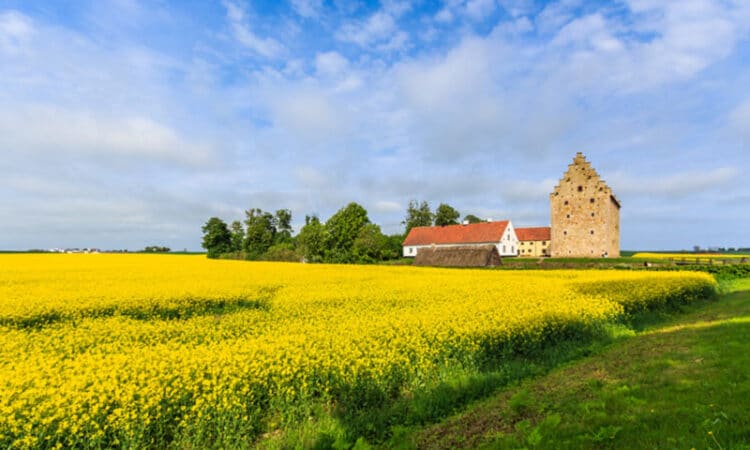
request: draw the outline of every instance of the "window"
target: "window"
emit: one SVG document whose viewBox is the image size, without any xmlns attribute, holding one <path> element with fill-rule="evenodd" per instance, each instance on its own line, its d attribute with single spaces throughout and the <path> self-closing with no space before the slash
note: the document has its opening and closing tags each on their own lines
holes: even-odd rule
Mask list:
<svg viewBox="0 0 750 450">
<path fill-rule="evenodd" d="M 567 214 L 566 217 L 568 219 L 570 219 L 570 214 Z"/>
<path fill-rule="evenodd" d="M 594 198 L 590 198 L 590 203 L 594 203 L 595 201 L 595 199 Z"/>
<path fill-rule="evenodd" d="M 596 214 L 592 212 L 591 215 L 591 217 L 594 217 L 595 215 Z"/>
<path fill-rule="evenodd" d="M 503 245 L 503 253 L 506 253 L 506 247 L 507 246 Z"/>
<path fill-rule="evenodd" d="M 578 192 L 582 192 L 583 190 L 583 186 L 579 185 L 577 189 L 578 189 Z"/>
<path fill-rule="evenodd" d="M 564 203 L 564 205 L 568 205 L 569 204 L 568 200 L 565 200 Z"/>
<path fill-rule="evenodd" d="M 567 235 L 567 231 L 565 229 L 563 232 L 564 235 Z"/>
<path fill-rule="evenodd" d="M 593 235 L 594 234 L 594 230 L 590 230 L 590 234 Z"/>
</svg>

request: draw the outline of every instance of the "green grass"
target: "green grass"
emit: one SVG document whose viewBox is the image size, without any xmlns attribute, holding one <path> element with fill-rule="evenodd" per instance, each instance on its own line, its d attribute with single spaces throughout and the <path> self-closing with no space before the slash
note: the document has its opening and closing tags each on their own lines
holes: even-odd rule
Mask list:
<svg viewBox="0 0 750 450">
<path fill-rule="evenodd" d="M 505 390 L 438 425 L 430 426 L 404 437 L 406 445 L 424 448 L 552 448 L 556 449 L 647 448 L 675 448 L 750 449 L 750 278 L 724 283 L 724 294 L 719 301 L 699 304 L 680 314 L 656 323 L 645 323 L 640 331 L 629 330 L 630 337 L 618 340 L 591 356 Z"/>
<path fill-rule="evenodd" d="M 654 324 L 662 324 L 698 307 L 679 304 L 639 313 L 630 317 L 626 323 L 608 323 L 588 334 L 552 342 L 528 352 L 515 353 L 512 357 L 493 358 L 480 367 L 458 367 L 446 368 L 437 375 L 435 381 L 423 385 L 406 387 L 397 397 L 381 401 L 375 398 L 356 408 L 347 408 L 345 404 L 307 405 L 300 409 L 299 419 L 278 426 L 276 432 L 264 435 L 256 445 L 263 448 L 367 448 L 371 445 L 387 448 L 436 447 L 440 448 L 473 447 L 482 443 L 490 445 L 498 432 L 512 432 L 517 424 L 521 440 L 498 444 L 510 448 L 523 447 L 526 437 L 524 433 L 532 435 L 531 440 L 540 439 L 553 428 L 564 425 L 561 417 L 544 415 L 549 407 L 538 402 L 539 394 L 527 389 L 514 388 L 529 380 L 538 380 L 559 368 L 594 355 L 606 354 L 613 344 L 628 340 L 653 328 Z M 471 409 L 454 422 L 450 420 L 443 425 L 433 426 L 487 398 L 500 398 L 511 413 L 505 422 L 486 410 Z M 494 400 L 490 400 L 490 410 L 497 410 Z M 711 305 L 711 301 L 699 301 L 699 305 Z"/>
</svg>

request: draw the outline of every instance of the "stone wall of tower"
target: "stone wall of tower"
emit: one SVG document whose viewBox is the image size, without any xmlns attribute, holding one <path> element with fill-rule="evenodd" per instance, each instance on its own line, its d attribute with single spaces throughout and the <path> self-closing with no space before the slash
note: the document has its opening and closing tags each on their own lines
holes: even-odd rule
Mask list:
<svg viewBox="0 0 750 450">
<path fill-rule="evenodd" d="M 561 180 L 550 195 L 551 245 L 551 257 L 619 257 L 619 205 L 611 190 L 586 160 L 582 154 L 578 153 Z"/>
</svg>

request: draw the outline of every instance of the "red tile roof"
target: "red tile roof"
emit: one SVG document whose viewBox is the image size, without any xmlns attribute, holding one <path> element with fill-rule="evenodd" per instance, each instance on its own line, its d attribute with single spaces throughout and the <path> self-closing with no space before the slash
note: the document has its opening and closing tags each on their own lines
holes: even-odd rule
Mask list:
<svg viewBox="0 0 750 450">
<path fill-rule="evenodd" d="M 526 228 L 515 228 L 516 235 L 519 241 L 549 241 L 551 238 L 551 227 L 528 227 Z"/>
<path fill-rule="evenodd" d="M 416 227 L 412 228 L 403 243 L 404 246 L 440 244 L 494 243 L 496 243 L 500 241 L 508 225 L 509 221 L 495 221 L 472 224 L 462 225 L 455 225 L 428 227 Z"/>
</svg>

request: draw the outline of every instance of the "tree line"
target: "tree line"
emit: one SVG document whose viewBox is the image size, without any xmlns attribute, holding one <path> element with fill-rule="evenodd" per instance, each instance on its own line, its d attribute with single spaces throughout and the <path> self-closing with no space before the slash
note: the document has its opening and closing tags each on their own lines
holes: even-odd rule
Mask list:
<svg viewBox="0 0 750 450">
<path fill-rule="evenodd" d="M 426 201 L 419 202 L 412 200 L 409 204 L 403 224 L 405 228 L 404 234 L 385 235 L 377 224 L 372 223 L 365 208 L 354 202 L 342 207 L 324 223 L 315 215 L 305 217 L 305 223 L 296 235 L 292 234 L 292 212 L 288 209 L 279 209 L 273 213 L 256 208 L 246 210 L 244 221 L 235 220 L 228 224 L 219 217 L 211 217 L 202 227 L 203 234 L 202 247 L 206 249 L 209 258 L 223 258 L 278 261 L 298 261 L 336 263 L 373 263 L 401 258 L 403 239 L 414 226 L 444 226 L 458 223 L 460 215 L 456 209 L 442 202 L 433 213 Z M 471 214 L 464 217 L 464 221 L 475 223 L 482 220 Z"/>
</svg>

